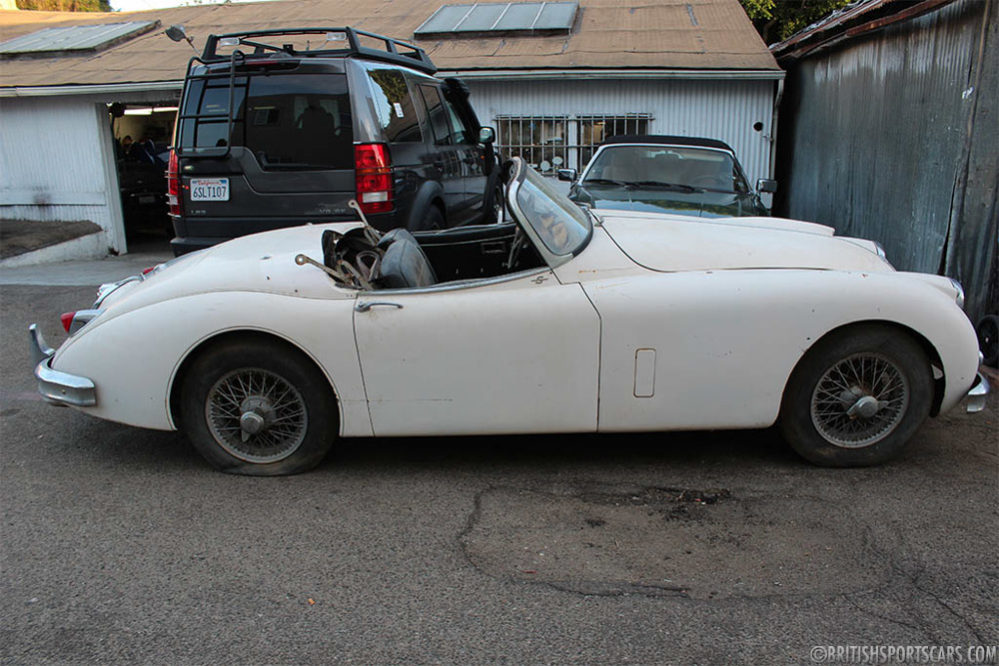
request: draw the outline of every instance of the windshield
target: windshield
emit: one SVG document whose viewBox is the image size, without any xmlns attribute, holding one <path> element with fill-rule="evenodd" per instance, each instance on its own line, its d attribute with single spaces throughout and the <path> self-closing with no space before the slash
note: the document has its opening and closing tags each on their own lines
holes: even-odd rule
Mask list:
<svg viewBox="0 0 999 666">
<path fill-rule="evenodd" d="M 748 188 L 739 168 L 730 154 L 720 150 L 658 145 L 632 146 L 624 145 L 605 148 L 598 153 L 587 169 L 582 181 L 582 185 L 597 186 L 674 189 L 678 191 L 713 191 L 733 193 L 747 193 Z"/>
<path fill-rule="evenodd" d="M 592 232 L 592 227 L 588 215 L 553 187 L 549 181 L 524 164 L 525 176 L 517 191 L 516 202 L 524 217 L 550 252 L 556 255 L 571 255 L 580 251 Z"/>
</svg>

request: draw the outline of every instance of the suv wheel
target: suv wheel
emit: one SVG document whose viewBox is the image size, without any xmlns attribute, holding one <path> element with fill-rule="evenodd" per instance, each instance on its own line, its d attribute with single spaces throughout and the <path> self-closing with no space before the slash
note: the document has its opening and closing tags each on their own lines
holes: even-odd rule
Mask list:
<svg viewBox="0 0 999 666">
<path fill-rule="evenodd" d="M 418 230 L 439 230 L 445 228 L 445 219 L 443 214 L 439 207 L 435 205 L 431 205 L 428 210 Z"/>
</svg>

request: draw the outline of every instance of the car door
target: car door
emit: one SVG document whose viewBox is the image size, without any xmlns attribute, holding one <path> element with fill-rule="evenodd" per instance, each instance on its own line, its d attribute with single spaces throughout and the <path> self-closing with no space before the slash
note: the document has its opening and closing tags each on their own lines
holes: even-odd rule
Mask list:
<svg viewBox="0 0 999 666">
<path fill-rule="evenodd" d="M 484 281 L 478 284 L 424 289 L 362 292 L 354 309 L 354 330 L 373 429 L 376 436 L 487 434 L 541 432 L 589 432 L 596 431 L 600 324 L 598 316 L 579 284 L 561 284 L 549 269 Z"/>
<path fill-rule="evenodd" d="M 432 146 L 428 154 L 443 188 L 448 227 L 466 221 L 467 211 L 463 210 L 465 203 L 465 193 L 463 175 L 463 146 L 456 144 L 448 108 L 437 84 L 420 84 L 419 89 L 425 104 L 428 121 L 433 135 L 430 139 Z"/>
</svg>

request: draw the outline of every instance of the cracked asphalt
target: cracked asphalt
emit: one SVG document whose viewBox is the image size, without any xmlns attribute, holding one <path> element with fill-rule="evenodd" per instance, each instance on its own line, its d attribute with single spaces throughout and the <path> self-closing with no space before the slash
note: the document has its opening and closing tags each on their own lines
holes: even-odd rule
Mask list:
<svg viewBox="0 0 999 666">
<path fill-rule="evenodd" d="M 999 408 L 995 399 L 982 415 L 952 414 L 927 422 L 900 460 L 882 467 L 856 470 L 817 469 L 795 458 L 771 431 L 629 436 L 498 437 L 474 439 L 345 440 L 318 470 L 298 477 L 267 479 L 228 476 L 211 471 L 181 436 L 101 422 L 67 409 L 51 408 L 35 397 L 27 349 L 27 324 L 38 320 L 51 344 L 62 340 L 58 314 L 91 303 L 94 287 L 5 285 L 0 290 L 0 659 L 5 663 L 285 664 L 294 663 L 425 664 L 807 664 L 814 645 L 995 645 L 999 640 Z"/>
</svg>

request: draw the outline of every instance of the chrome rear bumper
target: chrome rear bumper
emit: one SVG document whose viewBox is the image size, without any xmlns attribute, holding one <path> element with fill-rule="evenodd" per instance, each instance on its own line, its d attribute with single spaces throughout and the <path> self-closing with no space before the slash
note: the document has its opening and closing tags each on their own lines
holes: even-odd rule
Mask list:
<svg viewBox="0 0 999 666">
<path fill-rule="evenodd" d="M 979 372 L 975 381 L 971 388 L 965 396 L 966 412 L 971 413 L 979 412 L 985 409 L 988 394 L 990 393 L 990 384 L 983 374 Z"/>
<path fill-rule="evenodd" d="M 51 369 L 50 362 L 54 350 L 47 345 L 36 324 L 31 324 L 29 328 L 31 355 L 34 366 L 34 374 L 38 382 L 38 392 L 50 403 L 63 406 L 67 405 L 83 407 L 96 405 L 96 390 L 93 381 L 87 378 Z"/>
</svg>

